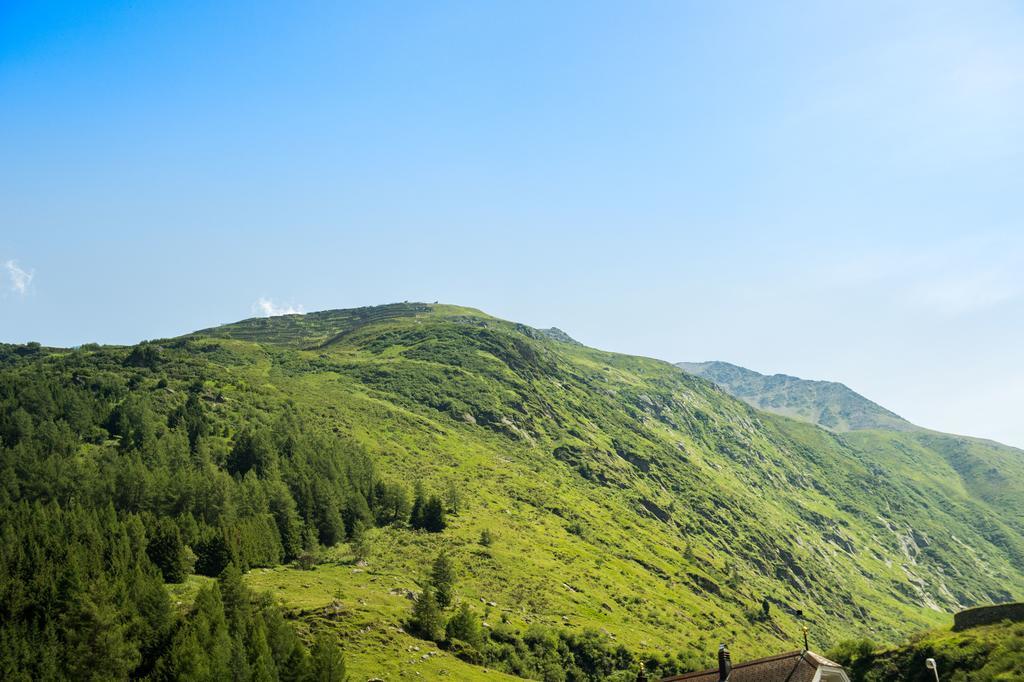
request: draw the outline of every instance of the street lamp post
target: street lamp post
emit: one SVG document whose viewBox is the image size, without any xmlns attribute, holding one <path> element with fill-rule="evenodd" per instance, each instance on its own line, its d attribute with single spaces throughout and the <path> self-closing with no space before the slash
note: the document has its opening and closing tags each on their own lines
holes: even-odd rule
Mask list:
<svg viewBox="0 0 1024 682">
<path fill-rule="evenodd" d="M 936 662 L 934 658 L 927 658 L 926 661 L 926 668 L 932 671 L 935 677 L 936 682 L 940 682 L 939 675 Z"/>
</svg>

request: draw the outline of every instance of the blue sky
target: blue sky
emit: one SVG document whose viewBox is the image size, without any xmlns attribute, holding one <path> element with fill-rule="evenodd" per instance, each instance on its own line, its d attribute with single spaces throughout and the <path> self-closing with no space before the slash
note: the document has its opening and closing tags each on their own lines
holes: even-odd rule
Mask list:
<svg viewBox="0 0 1024 682">
<path fill-rule="evenodd" d="M 539 326 L 557 325 L 592 346 L 674 360 L 724 359 L 762 371 L 839 380 L 921 425 L 1024 445 L 1024 6 L 1017 2 L 310 3 L 0 2 L 0 340 L 65 345 L 162 337 L 267 312 L 348 307 L 402 300 L 446 300 Z"/>
</svg>

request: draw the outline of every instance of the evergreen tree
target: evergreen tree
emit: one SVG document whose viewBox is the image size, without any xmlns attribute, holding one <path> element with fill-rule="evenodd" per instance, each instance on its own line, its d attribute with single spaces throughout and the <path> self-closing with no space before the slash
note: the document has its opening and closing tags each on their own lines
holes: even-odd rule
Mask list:
<svg viewBox="0 0 1024 682">
<path fill-rule="evenodd" d="M 409 525 L 414 529 L 423 529 L 423 524 L 424 511 L 426 504 L 426 497 L 424 488 L 421 481 L 416 481 L 414 488 L 414 496 L 409 518 Z"/>
<path fill-rule="evenodd" d="M 241 573 L 234 563 L 228 565 L 218 578 L 224 611 L 232 635 L 236 637 L 245 633 L 247 628 L 253 619 L 253 611 L 249 591 L 242 582 Z"/>
<path fill-rule="evenodd" d="M 98 680 L 123 679 L 142 662 L 137 641 L 132 641 L 125 622 L 127 614 L 124 605 L 114 603 L 111 598 L 110 587 L 105 580 L 97 580 L 68 604 L 68 610 L 61 616 L 61 626 L 64 632 L 65 652 L 68 677 L 78 680 Z"/>
<path fill-rule="evenodd" d="M 483 636 L 480 621 L 464 601 L 448 621 L 445 630 L 446 639 L 450 642 L 456 640 L 464 642 L 478 650 L 483 650 Z"/>
<path fill-rule="evenodd" d="M 201 575 L 216 577 L 228 566 L 232 558 L 230 549 L 223 529 L 217 528 L 208 528 L 198 543 L 195 550 L 196 556 L 196 571 Z"/>
<path fill-rule="evenodd" d="M 431 572 L 431 585 L 435 592 L 435 597 L 439 607 L 445 608 L 452 603 L 454 594 L 454 586 L 456 578 L 456 569 L 454 563 L 443 550 L 434 561 Z"/>
<path fill-rule="evenodd" d="M 412 506 L 407 489 L 402 484 L 379 481 L 375 484 L 373 498 L 373 507 L 377 525 L 383 526 L 409 522 Z"/>
<path fill-rule="evenodd" d="M 486 547 L 490 547 L 493 543 L 493 535 L 489 529 L 485 528 L 481 532 L 479 539 L 479 545 Z"/>
<path fill-rule="evenodd" d="M 150 405 L 148 398 L 132 394 L 113 410 L 107 422 L 107 428 L 111 435 L 120 437 L 120 445 L 123 450 L 133 449 L 140 451 L 146 451 L 152 449 L 155 445 L 158 429 L 157 419 Z"/>
<path fill-rule="evenodd" d="M 408 520 L 409 497 L 400 485 L 378 486 L 371 460 L 362 448 L 335 437 L 321 439 L 307 432 L 295 409 L 285 408 L 272 429 L 255 426 L 238 433 L 232 446 L 225 446 L 239 415 L 232 410 L 208 410 L 202 395 L 206 359 L 187 355 L 190 340 L 126 350 L 95 347 L 58 355 L 36 346 L 0 347 L 0 579 L 0 679 L 262 679 L 303 680 L 310 672 L 311 658 L 292 627 L 270 601 L 257 601 L 241 581 L 240 571 L 293 559 L 305 542 L 312 547 L 339 542 L 354 528 L 357 536 L 375 521 L 381 499 L 390 523 Z M 199 591 L 190 610 L 180 615 L 173 609 L 164 583 L 183 580 L 193 568 L 221 580 Z M 174 399 L 191 382 L 183 400 Z"/>
<path fill-rule="evenodd" d="M 442 624 L 442 615 L 432 587 L 427 585 L 414 601 L 412 615 L 409 623 L 412 633 L 424 639 L 434 641 L 438 639 Z"/>
<path fill-rule="evenodd" d="M 185 403 L 169 417 L 168 424 L 172 428 L 183 426 L 188 437 L 190 449 L 193 453 L 198 451 L 200 440 L 208 434 L 210 426 L 203 404 L 199 394 L 202 389 L 202 382 L 190 387 L 188 396 Z"/>
<path fill-rule="evenodd" d="M 277 454 L 268 432 L 265 428 L 243 430 L 237 437 L 226 463 L 227 471 L 233 475 L 243 475 L 252 469 L 262 478 L 272 477 L 277 471 Z"/>
<path fill-rule="evenodd" d="M 282 482 L 278 481 L 272 483 L 269 490 L 269 507 L 277 525 L 284 554 L 284 561 L 290 561 L 296 558 L 302 550 L 304 541 L 302 522 L 297 510 L 297 506 L 288 489 Z"/>
<path fill-rule="evenodd" d="M 344 522 L 336 501 L 330 493 L 326 484 L 317 478 L 313 484 L 314 516 L 320 543 L 326 547 L 332 547 L 342 540 L 345 530 Z"/>
<path fill-rule="evenodd" d="M 277 666 L 274 660 L 273 655 L 267 640 L 265 623 L 261 617 L 257 617 L 250 621 L 246 634 L 246 642 L 251 668 L 251 678 L 253 682 L 278 682 L 278 675 Z"/>
<path fill-rule="evenodd" d="M 242 636 L 238 634 L 234 634 L 231 638 L 229 666 L 230 670 L 230 678 L 237 681 L 250 682 L 252 678 L 252 669 L 250 661 L 246 651 L 245 642 Z"/>
<path fill-rule="evenodd" d="M 361 523 L 367 526 L 372 525 L 374 521 L 374 516 L 372 512 L 365 496 L 359 491 L 349 487 L 344 496 L 342 504 L 341 513 L 347 534 L 351 534 L 354 527 L 357 523 Z"/>
<path fill-rule="evenodd" d="M 458 515 L 461 509 L 462 497 L 458 487 L 454 481 L 449 481 L 445 489 L 445 504 L 448 512 L 454 515 Z"/>
<path fill-rule="evenodd" d="M 164 581 L 172 583 L 179 583 L 184 581 L 188 570 L 186 548 L 182 540 L 180 531 L 174 521 L 167 517 L 161 517 L 155 521 L 146 550 L 148 557 L 161 571 Z"/>
<path fill-rule="evenodd" d="M 0 656 L 0 677 L 17 671 L 22 679 L 120 679 L 149 670 L 171 629 L 174 616 L 160 573 L 147 557 L 144 526 L 136 515 L 119 515 L 109 506 L 95 511 L 71 504 L 66 510 L 56 505 L 22 503 L 0 509 Z"/>
<path fill-rule="evenodd" d="M 218 585 L 214 584 L 199 590 L 191 613 L 174 637 L 170 650 L 157 666 L 158 678 L 178 680 L 194 680 L 214 682 L 231 678 L 231 663 L 232 643 Z"/>
<path fill-rule="evenodd" d="M 355 561 L 360 562 L 364 561 L 368 559 L 371 551 L 371 546 L 366 527 L 362 523 L 358 523 L 353 530 L 352 536 L 349 540 Z"/>
<path fill-rule="evenodd" d="M 279 672 L 282 682 L 298 682 L 306 679 L 309 674 L 309 657 L 294 629 L 286 620 L 281 610 L 275 606 L 269 595 L 260 596 L 260 613 L 266 627 L 266 639 Z"/>
<path fill-rule="evenodd" d="M 426 502 L 423 508 L 421 527 L 429 532 L 437 533 L 443 531 L 447 526 L 446 513 L 439 497 L 435 496 L 430 496 Z"/>
<path fill-rule="evenodd" d="M 346 672 L 345 659 L 336 637 L 326 631 L 321 631 L 317 635 L 310 652 L 310 673 L 307 679 L 311 682 L 343 682 L 346 678 Z"/>
</svg>

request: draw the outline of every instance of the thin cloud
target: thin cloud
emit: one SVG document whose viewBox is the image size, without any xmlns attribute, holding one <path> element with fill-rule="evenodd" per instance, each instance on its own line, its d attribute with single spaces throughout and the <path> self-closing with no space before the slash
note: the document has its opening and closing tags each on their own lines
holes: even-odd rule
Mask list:
<svg viewBox="0 0 1024 682">
<path fill-rule="evenodd" d="M 806 105 L 805 116 L 871 138 L 879 152 L 874 162 L 903 162 L 923 169 L 956 167 L 966 159 L 1004 157 L 1017 148 L 1024 118 L 1024 50 L 1018 37 L 1022 24 L 1014 5 L 988 5 L 990 12 L 980 12 L 971 4 L 956 12 L 930 4 L 914 15 L 916 19 L 907 28 L 886 30 L 882 38 L 819 66 L 820 87 Z"/>
<path fill-rule="evenodd" d="M 1020 287 L 1004 273 L 982 271 L 965 273 L 946 279 L 937 279 L 918 283 L 911 288 L 907 297 L 909 303 L 922 306 L 934 312 L 950 316 L 954 316 L 997 307 L 1003 304 L 1014 301 L 1020 294 Z"/>
<path fill-rule="evenodd" d="M 901 276 L 904 303 L 909 306 L 944 316 L 955 316 L 997 308 L 1018 300 L 1023 292 L 1021 274 L 1024 263 L 1020 242 L 1013 239 L 994 240 L 980 237 L 945 244 L 921 255 L 915 260 L 907 259 L 914 265 Z"/>
<path fill-rule="evenodd" d="M 952 317 L 1004 307 L 1019 302 L 1024 296 L 1024 243 L 1015 238 L 998 238 L 976 236 L 921 248 L 892 250 L 864 255 L 832 264 L 812 276 L 824 286 L 847 296 L 873 301 L 877 305 L 897 307 L 905 311 L 915 311 L 935 316 Z"/>
<path fill-rule="evenodd" d="M 15 293 L 22 296 L 27 294 L 35 274 L 34 270 L 27 271 L 18 266 L 16 260 L 7 260 L 3 265 L 7 271 L 10 279 L 10 289 Z"/>
<path fill-rule="evenodd" d="M 252 306 L 252 312 L 256 313 L 262 316 L 267 317 L 296 314 L 304 314 L 304 305 L 295 306 L 291 304 L 283 305 L 278 305 L 271 299 L 260 297 Z"/>
</svg>

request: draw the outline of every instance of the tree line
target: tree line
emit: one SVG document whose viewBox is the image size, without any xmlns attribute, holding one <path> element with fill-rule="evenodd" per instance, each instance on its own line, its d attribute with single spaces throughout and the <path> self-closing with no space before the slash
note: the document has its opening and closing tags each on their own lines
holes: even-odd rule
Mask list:
<svg viewBox="0 0 1024 682">
<path fill-rule="evenodd" d="M 446 511 L 439 495 L 379 478 L 368 453 L 351 439 L 315 430 L 289 403 L 258 411 L 247 405 L 228 405 L 207 362 L 183 353 L 170 363 L 167 352 L 148 343 L 127 351 L 106 348 L 53 353 L 36 346 L 0 346 L 0 533 L 4 549 L 0 563 L 0 679 L 187 679 L 284 680 L 341 679 L 344 664 L 338 644 L 327 632 L 303 642 L 268 598 L 252 594 L 241 584 L 241 571 L 305 559 L 322 548 L 364 537 L 366 527 L 396 524 L 440 533 L 446 526 Z M 180 583 L 194 572 L 217 580 L 201 589 L 187 614 L 174 608 L 164 583 Z"/>
<path fill-rule="evenodd" d="M 214 582 L 201 588 L 190 611 L 180 616 L 173 607 L 159 568 L 147 557 L 151 546 L 141 515 L 116 512 L 111 505 L 91 510 L 74 503 L 63 509 L 58 503 L 22 502 L 7 506 L 0 520 L 0 540 L 5 550 L 0 555 L 0 678 L 7 680 L 114 680 L 131 678 L 152 680 L 321 681 L 339 682 L 344 679 L 344 658 L 331 633 L 319 632 L 311 648 L 306 646 L 269 597 L 256 595 L 243 585 L 238 568 L 230 564 Z"/>
</svg>

